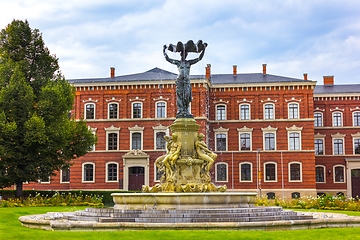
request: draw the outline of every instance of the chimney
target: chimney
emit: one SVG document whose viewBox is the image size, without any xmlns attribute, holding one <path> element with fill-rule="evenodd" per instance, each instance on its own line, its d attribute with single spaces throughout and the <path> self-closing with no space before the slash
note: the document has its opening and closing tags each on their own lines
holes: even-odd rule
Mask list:
<svg viewBox="0 0 360 240">
<path fill-rule="evenodd" d="M 308 74 L 306 73 L 303 74 L 304 80 L 308 80 Z"/>
<path fill-rule="evenodd" d="M 115 67 L 111 67 L 110 70 L 110 77 L 113 78 L 115 77 Z"/>
<path fill-rule="evenodd" d="M 211 64 L 207 64 L 206 69 L 205 67 L 206 71 L 206 77 L 205 75 L 206 79 L 208 79 L 209 80 L 211 76 Z"/>
<path fill-rule="evenodd" d="M 237 65 L 233 65 L 233 75 L 236 76 L 237 74 Z"/>
<path fill-rule="evenodd" d="M 334 85 L 334 76 L 323 76 L 324 81 L 324 85 Z"/>
<path fill-rule="evenodd" d="M 266 68 L 267 64 L 262 64 L 263 70 L 263 75 L 266 75 Z"/>
</svg>

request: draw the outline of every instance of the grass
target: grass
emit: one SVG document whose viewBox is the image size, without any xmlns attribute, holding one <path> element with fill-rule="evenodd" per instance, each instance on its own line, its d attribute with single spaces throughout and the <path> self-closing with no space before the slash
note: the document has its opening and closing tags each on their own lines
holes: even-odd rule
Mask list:
<svg viewBox="0 0 360 240">
<path fill-rule="evenodd" d="M 200 230 L 194 231 L 174 230 L 154 231 L 156 230 L 140 231 L 118 231 L 84 232 L 50 231 L 35 229 L 31 229 L 21 226 L 18 217 L 25 215 L 45 213 L 49 212 L 82 210 L 86 207 L 20 207 L 18 208 L 0 208 L 0 239 L 21 239 L 32 240 L 30 239 L 43 240 L 54 239 L 59 240 L 63 239 L 70 240 L 74 239 L 89 240 L 94 239 L 99 240 L 112 239 L 120 239 L 124 240 L 131 239 L 148 239 L 165 240 L 169 239 L 173 240 L 180 239 L 184 240 L 192 238 L 193 239 L 257 239 L 261 240 L 280 239 L 330 239 L 334 240 L 339 239 L 344 240 L 348 240 L 360 239 L 360 228 L 321 229 L 305 230 L 279 231 L 232 231 L 222 230 L 212 231 Z M 330 211 L 332 212 L 345 213 L 352 215 L 360 216 L 360 212 Z"/>
</svg>

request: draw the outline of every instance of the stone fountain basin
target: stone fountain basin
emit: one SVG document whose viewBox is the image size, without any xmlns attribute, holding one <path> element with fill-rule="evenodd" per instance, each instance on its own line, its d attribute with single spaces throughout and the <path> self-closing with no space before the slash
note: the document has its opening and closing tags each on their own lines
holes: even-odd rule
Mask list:
<svg viewBox="0 0 360 240">
<path fill-rule="evenodd" d="M 209 209 L 222 208 L 237 208 L 253 206 L 257 193 L 255 192 L 226 192 L 220 193 L 216 192 L 212 193 L 112 193 L 111 195 L 115 204 L 113 208 L 122 210 L 131 209 L 139 210 L 152 209 L 194 209 L 205 208 Z"/>
</svg>

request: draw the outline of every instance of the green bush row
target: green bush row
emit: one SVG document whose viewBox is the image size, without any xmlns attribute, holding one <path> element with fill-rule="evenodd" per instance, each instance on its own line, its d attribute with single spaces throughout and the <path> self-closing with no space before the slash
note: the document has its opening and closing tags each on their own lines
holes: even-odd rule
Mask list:
<svg viewBox="0 0 360 240">
<path fill-rule="evenodd" d="M 0 190 L 0 207 L 25 206 L 75 206 L 85 205 L 101 207 L 106 205 L 107 206 L 113 206 L 113 200 L 110 193 L 120 193 L 125 191 L 84 191 L 80 190 L 70 191 L 48 191 L 26 190 L 23 191 L 23 198 L 15 198 L 15 190 Z"/>
<path fill-rule="evenodd" d="M 306 196 L 295 199 L 281 199 L 277 198 L 273 199 L 269 199 L 264 196 L 260 198 L 257 198 L 255 205 L 260 206 L 280 206 L 284 208 L 299 209 L 314 209 L 335 210 L 358 211 L 360 211 L 360 203 L 359 199 L 353 198 L 347 198 L 343 195 L 339 195 L 335 196 L 326 194 L 327 195 L 316 196 L 318 197 Z"/>
</svg>

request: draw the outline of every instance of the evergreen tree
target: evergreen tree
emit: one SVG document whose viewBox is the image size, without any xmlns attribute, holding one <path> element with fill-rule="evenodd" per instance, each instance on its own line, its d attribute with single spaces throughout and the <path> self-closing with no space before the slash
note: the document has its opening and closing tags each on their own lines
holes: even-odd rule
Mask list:
<svg viewBox="0 0 360 240">
<path fill-rule="evenodd" d="M 38 29 L 31 29 L 27 21 L 14 20 L 7 27 L 0 32 L 0 187 L 8 187 L 15 184 L 18 197 L 22 196 L 22 190 L 23 182 L 37 181 L 41 179 L 47 179 L 60 169 L 69 167 L 72 159 L 85 154 L 95 142 L 95 138 L 86 125 L 85 121 L 75 121 L 69 117 L 69 113 L 72 108 L 74 100 L 74 88 L 64 79 L 59 70 L 58 60 L 55 55 L 51 55 L 44 42 Z"/>
</svg>

